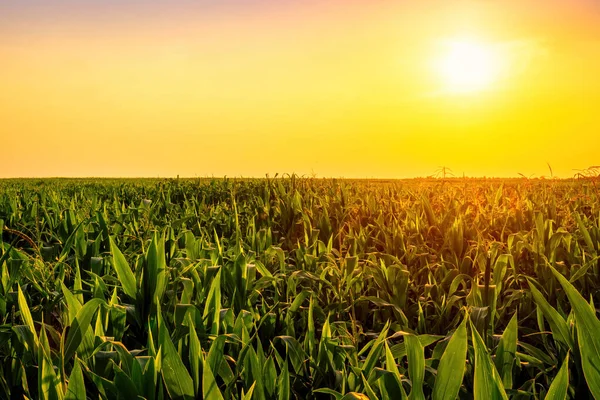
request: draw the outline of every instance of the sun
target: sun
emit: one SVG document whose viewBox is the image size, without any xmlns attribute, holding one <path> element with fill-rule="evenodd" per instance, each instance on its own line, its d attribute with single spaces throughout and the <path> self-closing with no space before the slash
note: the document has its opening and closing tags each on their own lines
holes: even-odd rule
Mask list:
<svg viewBox="0 0 600 400">
<path fill-rule="evenodd" d="M 493 46 L 473 40 L 463 39 L 454 39 L 447 42 L 441 58 L 439 59 L 437 67 L 439 73 L 447 90 L 454 93 L 469 93 L 481 91 L 490 88 L 498 76 L 499 71 L 499 61 L 498 56 L 494 50 Z"/>
</svg>

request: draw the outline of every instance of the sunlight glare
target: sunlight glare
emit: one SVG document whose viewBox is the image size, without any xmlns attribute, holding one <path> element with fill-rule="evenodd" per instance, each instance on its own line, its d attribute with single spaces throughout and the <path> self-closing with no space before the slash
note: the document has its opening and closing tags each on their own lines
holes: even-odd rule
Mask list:
<svg viewBox="0 0 600 400">
<path fill-rule="evenodd" d="M 488 88 L 494 82 L 498 75 L 499 60 L 491 45 L 487 45 L 476 41 L 468 40 L 452 40 L 447 43 L 447 47 L 439 62 L 438 68 L 444 84 L 449 92 L 456 93 L 469 93 L 483 90 Z"/>
</svg>

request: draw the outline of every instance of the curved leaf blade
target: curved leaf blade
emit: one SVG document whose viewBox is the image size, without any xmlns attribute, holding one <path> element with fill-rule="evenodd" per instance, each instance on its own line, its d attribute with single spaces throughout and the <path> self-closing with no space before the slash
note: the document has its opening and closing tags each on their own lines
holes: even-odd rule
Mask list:
<svg viewBox="0 0 600 400">
<path fill-rule="evenodd" d="M 466 315 L 462 322 L 452 336 L 440 360 L 438 368 L 437 376 L 434 387 L 433 396 L 433 400 L 453 400 L 457 398 L 463 380 L 465 368 L 468 342 L 466 324 L 468 318 Z"/>
<path fill-rule="evenodd" d="M 569 372 L 568 367 L 569 359 L 569 355 L 568 353 L 558 373 L 552 382 L 546 395 L 545 400 L 563 400 L 567 398 L 567 393 L 569 385 Z"/>
<path fill-rule="evenodd" d="M 471 321 L 472 338 L 475 356 L 474 369 L 475 370 L 474 377 L 473 392 L 474 400 L 498 400 L 496 399 L 508 400 L 508 398 L 499 375 L 493 363 L 483 340 Z"/>
<path fill-rule="evenodd" d="M 549 267 L 563 288 L 568 298 L 575 316 L 575 320 L 577 325 L 577 336 L 580 353 L 583 372 L 589 388 L 594 398 L 600 399 L 600 334 L 600 322 L 589 304 L 566 278 L 550 265 Z"/>
<path fill-rule="evenodd" d="M 125 294 L 132 299 L 136 299 L 136 279 L 131 269 L 124 256 L 115 243 L 113 238 L 109 237 L 111 253 L 113 261 L 112 263 L 118 278 Z"/>
<path fill-rule="evenodd" d="M 84 304 L 77 314 L 68 332 L 64 350 L 64 357 L 65 361 L 69 360 L 75 353 L 82 341 L 85 334 L 90 326 L 93 316 L 101 305 L 106 304 L 102 299 L 94 298 Z"/>
</svg>

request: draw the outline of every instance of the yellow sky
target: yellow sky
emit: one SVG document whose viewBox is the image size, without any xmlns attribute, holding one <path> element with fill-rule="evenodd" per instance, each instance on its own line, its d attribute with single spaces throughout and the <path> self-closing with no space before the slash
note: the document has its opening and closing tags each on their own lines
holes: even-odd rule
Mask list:
<svg viewBox="0 0 600 400">
<path fill-rule="evenodd" d="M 557 176 L 571 177 L 576 169 L 600 164 L 600 7 L 584 1 L 306 1 L 230 0 L 217 7 L 211 2 L 139 0 L 125 2 L 90 0 L 85 7 L 74 1 L 60 0 L 50 6 L 39 0 L 27 0 L 20 5 L 0 5 L 0 137 L 2 145 L 0 177 L 31 176 L 262 176 L 277 172 L 352 177 L 406 177 L 431 175 L 443 164 L 459 175 L 482 176 L 548 175 L 548 161 Z M 451 92 L 436 71 L 448 43 L 457 38 L 476 41 L 496 55 L 499 64 L 496 80 L 483 90 L 466 93 Z"/>
</svg>

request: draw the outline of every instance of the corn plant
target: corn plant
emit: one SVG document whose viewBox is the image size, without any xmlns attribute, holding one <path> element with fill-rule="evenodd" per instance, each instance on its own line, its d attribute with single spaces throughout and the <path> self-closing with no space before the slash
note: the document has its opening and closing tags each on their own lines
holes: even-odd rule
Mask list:
<svg viewBox="0 0 600 400">
<path fill-rule="evenodd" d="M 600 200 L 593 180 L 486 180 L 450 178 L 385 181 L 311 179 L 293 175 L 263 179 L 95 180 L 91 179 L 0 180 L 0 398 L 57 399 L 386 399 L 600 399 L 600 324 L 595 306 L 600 300 Z"/>
</svg>

